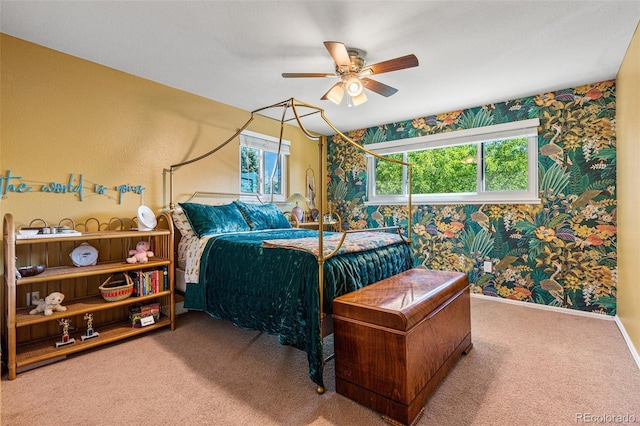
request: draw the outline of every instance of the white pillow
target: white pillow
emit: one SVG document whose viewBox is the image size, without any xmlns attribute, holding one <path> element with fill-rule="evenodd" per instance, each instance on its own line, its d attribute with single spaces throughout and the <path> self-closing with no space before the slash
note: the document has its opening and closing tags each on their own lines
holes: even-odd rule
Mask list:
<svg viewBox="0 0 640 426">
<path fill-rule="evenodd" d="M 197 237 L 190 224 L 186 216 L 182 207 L 178 206 L 172 211 L 172 216 L 174 225 L 178 230 L 182 236 L 189 239 L 192 237 Z"/>
</svg>

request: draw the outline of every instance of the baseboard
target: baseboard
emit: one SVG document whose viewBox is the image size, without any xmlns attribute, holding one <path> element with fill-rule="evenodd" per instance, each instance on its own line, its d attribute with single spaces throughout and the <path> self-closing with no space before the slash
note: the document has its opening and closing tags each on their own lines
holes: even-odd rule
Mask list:
<svg viewBox="0 0 640 426">
<path fill-rule="evenodd" d="M 513 300 L 478 294 L 471 294 L 471 297 L 481 299 L 510 304 L 536 309 L 551 311 L 564 314 L 581 316 L 605 320 L 614 321 L 621 333 L 630 351 L 632 356 L 638 367 L 640 370 L 640 356 L 618 316 L 610 316 L 602 314 L 598 314 L 589 312 L 578 311 L 551 306 Z"/>
<path fill-rule="evenodd" d="M 553 306 L 543 305 L 535 303 L 519 301 L 515 300 L 477 294 L 472 293 L 471 296 L 475 298 L 480 298 L 485 300 L 489 300 L 502 303 L 512 304 L 525 307 L 550 311 L 564 314 L 589 317 L 599 319 L 613 321 L 616 319 L 612 316 L 590 312 L 579 311 L 566 308 L 562 308 Z"/>
<path fill-rule="evenodd" d="M 616 314 L 615 321 L 624 339 L 628 346 L 632 356 L 634 359 L 639 369 L 640 369 L 640 355 L 636 349 L 622 322 Z"/>
</svg>

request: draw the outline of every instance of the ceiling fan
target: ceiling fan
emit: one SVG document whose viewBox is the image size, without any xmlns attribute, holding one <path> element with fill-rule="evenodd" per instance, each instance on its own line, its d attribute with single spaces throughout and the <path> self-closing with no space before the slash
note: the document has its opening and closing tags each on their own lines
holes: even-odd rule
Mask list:
<svg viewBox="0 0 640 426">
<path fill-rule="evenodd" d="M 335 72 L 331 74 L 327 73 L 282 73 L 282 77 L 288 78 L 338 77 L 342 80 L 333 86 L 320 99 L 329 100 L 340 105 L 346 90 L 347 96 L 347 106 L 356 106 L 366 102 L 367 98 L 364 90 L 365 88 L 386 97 L 395 94 L 398 90 L 392 87 L 369 78 L 366 76 L 405 69 L 418 66 L 418 58 L 412 54 L 377 63 L 369 66 L 365 66 L 365 51 L 354 48 L 348 48 L 341 42 L 328 41 L 323 42 L 336 64 Z"/>
</svg>

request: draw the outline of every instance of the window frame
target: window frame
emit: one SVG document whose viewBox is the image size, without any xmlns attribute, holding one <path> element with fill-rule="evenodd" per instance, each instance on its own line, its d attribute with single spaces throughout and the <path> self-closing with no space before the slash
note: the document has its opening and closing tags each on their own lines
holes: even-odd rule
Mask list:
<svg viewBox="0 0 640 426">
<path fill-rule="evenodd" d="M 469 193 L 427 194 L 412 194 L 412 204 L 537 204 L 541 203 L 538 186 L 538 134 L 539 118 L 513 122 L 405 139 L 366 145 L 367 149 L 379 155 L 385 155 L 403 153 L 403 162 L 407 162 L 407 152 L 439 148 L 459 145 L 478 144 L 476 151 L 478 164 L 477 182 L 478 192 Z M 528 186 L 526 191 L 484 191 L 484 166 L 482 154 L 483 148 L 483 143 L 512 138 L 527 137 L 527 161 L 528 167 L 527 178 Z M 395 195 L 375 195 L 376 184 L 375 167 L 377 158 L 372 155 L 367 155 L 367 168 L 368 176 L 366 205 L 385 205 L 406 204 L 408 197 L 408 168 L 403 166 L 402 179 L 402 188 L 403 194 Z"/>
<path fill-rule="evenodd" d="M 243 130 L 239 136 L 240 141 L 238 150 L 239 160 L 239 188 L 238 192 L 240 200 L 244 201 L 255 202 L 256 196 L 262 201 L 269 202 L 283 202 L 286 200 L 288 167 L 288 158 L 290 154 L 290 141 L 246 130 Z M 242 148 L 245 147 L 260 150 L 259 161 L 259 173 L 258 193 L 246 193 L 242 192 Z M 276 163 L 280 163 L 281 177 L 281 194 L 272 194 L 264 192 L 264 182 L 271 177 L 266 175 L 264 153 L 269 152 L 277 155 L 280 147 L 280 155 Z"/>
</svg>

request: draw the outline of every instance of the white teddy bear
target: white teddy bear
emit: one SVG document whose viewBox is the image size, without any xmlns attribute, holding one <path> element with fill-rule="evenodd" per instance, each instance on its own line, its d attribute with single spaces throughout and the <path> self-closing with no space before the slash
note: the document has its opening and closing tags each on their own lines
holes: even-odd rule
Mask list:
<svg viewBox="0 0 640 426">
<path fill-rule="evenodd" d="M 61 305 L 61 304 L 65 297 L 65 295 L 59 292 L 53 292 L 44 299 L 37 299 L 33 300 L 33 304 L 37 307 L 29 312 L 32 315 L 43 312 L 45 316 L 53 315 L 53 311 L 62 312 L 66 311 L 67 307 Z"/>
</svg>

